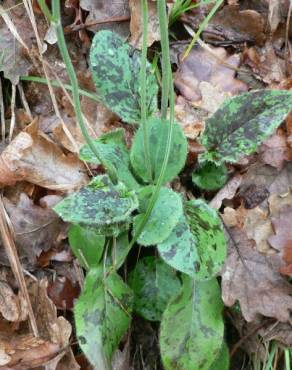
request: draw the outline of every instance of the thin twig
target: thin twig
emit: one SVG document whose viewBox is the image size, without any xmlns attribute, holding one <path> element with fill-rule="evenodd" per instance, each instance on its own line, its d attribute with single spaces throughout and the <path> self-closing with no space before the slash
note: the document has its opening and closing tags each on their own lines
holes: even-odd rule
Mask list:
<svg viewBox="0 0 292 370">
<path fill-rule="evenodd" d="M 22 104 L 26 112 L 31 120 L 33 119 L 32 116 L 31 111 L 28 104 L 27 100 L 25 96 L 21 82 L 19 82 L 17 86 L 18 88 L 19 93 Z"/>
<path fill-rule="evenodd" d="M 12 84 L 11 104 L 11 120 L 10 124 L 9 139 L 9 143 L 12 139 L 13 133 L 15 126 L 16 117 L 15 116 L 15 109 L 16 91 L 16 85 Z"/>
<path fill-rule="evenodd" d="M 5 120 L 5 109 L 4 105 L 3 94 L 2 80 L 0 77 L 0 115 L 1 129 L 2 143 L 5 143 L 5 133 L 6 129 Z"/>
</svg>

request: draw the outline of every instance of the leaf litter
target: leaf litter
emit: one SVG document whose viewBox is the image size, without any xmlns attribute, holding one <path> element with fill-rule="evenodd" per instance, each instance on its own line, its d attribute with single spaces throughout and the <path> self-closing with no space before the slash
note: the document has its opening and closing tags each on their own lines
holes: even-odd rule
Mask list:
<svg viewBox="0 0 292 370">
<path fill-rule="evenodd" d="M 13 140 L 5 143 L 0 155 L 0 180 L 7 215 L 13 229 L 19 258 L 27 274 L 25 278 L 40 334 L 39 338 L 32 335 L 27 326 L 27 305 L 13 277 L 5 272 L 10 267 L 7 258 L 1 249 L 1 271 L 0 330 L 0 368 L 27 369 L 37 366 L 60 370 L 80 368 L 76 361 L 76 347 L 70 345 L 75 338 L 75 333 L 72 329 L 70 314 L 83 283 L 83 271 L 68 250 L 67 227 L 52 210 L 55 203 L 64 196 L 87 185 L 93 172 L 100 175 L 104 172 L 101 166 L 93 165 L 90 172 L 78 157 L 78 151 L 84 143 L 70 101 L 62 89 L 53 88 L 61 114 L 55 111 L 47 86 L 25 81 L 24 89 L 34 121 L 19 119 L 23 103 L 18 100 L 14 108 L 17 117 Z M 291 347 L 291 285 L 288 278 L 292 276 L 292 235 L 289 221 L 292 215 L 291 117 L 258 149 L 257 153 L 228 166 L 229 182 L 217 192 L 203 193 L 211 206 L 219 210 L 227 229 L 226 234 L 229 238 L 229 254 L 221 273 L 222 297 L 228 313 L 239 303 L 239 316 L 244 325 L 262 326 L 257 332 L 265 342 L 276 340 Z M 182 59 L 184 48 L 189 42 L 189 36 L 185 34 L 183 25 L 189 25 L 195 32 L 209 9 L 207 4 L 184 13 L 171 32 L 179 37 L 172 38 L 172 48 L 177 65 L 175 75 L 176 93 L 176 117 L 189 139 L 189 151 L 188 166 L 177 181 L 188 197 L 199 194 L 189 183 L 188 171 L 197 165 L 197 153 L 193 155 L 191 150 L 202 150 L 199 142 L 204 130 L 206 120 L 226 99 L 259 86 L 277 89 L 291 89 L 291 66 L 286 36 L 291 37 L 291 23 L 286 27 L 289 1 L 230 1 L 214 16 L 201 36 L 201 43 L 192 50 L 188 58 Z M 104 1 L 81 0 L 79 5 L 68 1 L 64 10 L 64 28 L 71 30 L 66 37 L 75 63 L 80 84 L 86 90 L 96 93 L 87 66 L 89 48 L 93 34 L 101 29 L 115 30 L 122 36 L 129 36 L 134 48 L 140 48 L 142 35 L 140 2 L 135 0 L 110 2 Z M 18 84 L 21 78 L 30 74 L 43 75 L 40 59 L 37 54 L 35 35 L 24 7 L 20 5 L 6 13 L 12 23 L 2 16 L 0 24 L 1 76 L 5 89 L 5 102 L 6 133 L 12 114 L 9 95 L 10 83 Z M 140 341 L 130 340 L 130 358 L 120 361 L 135 369 L 160 367 L 159 354 L 155 344 L 156 326 L 142 323 L 138 319 L 133 324 L 133 335 Z M 82 108 L 92 132 L 96 138 L 112 128 L 122 127 L 121 119 L 104 106 L 88 97 L 82 97 Z M 58 70 L 63 82 L 68 82 L 56 45 L 44 45 L 44 57 L 54 70 Z M 150 14 L 148 46 L 154 55 L 159 36 L 155 1 L 149 1 Z M 34 3 L 34 13 L 42 41 L 47 33 L 48 27 L 40 10 Z M 1 11 L 15 4 L 6 0 L 1 3 Z M 126 127 L 127 143 L 131 142 L 132 130 Z M 132 354 L 138 350 L 141 354 L 138 359 Z M 267 317 L 275 321 L 271 324 L 266 322 Z M 149 357 L 145 352 L 151 348 Z M 254 337 L 255 344 L 260 342 Z"/>
</svg>

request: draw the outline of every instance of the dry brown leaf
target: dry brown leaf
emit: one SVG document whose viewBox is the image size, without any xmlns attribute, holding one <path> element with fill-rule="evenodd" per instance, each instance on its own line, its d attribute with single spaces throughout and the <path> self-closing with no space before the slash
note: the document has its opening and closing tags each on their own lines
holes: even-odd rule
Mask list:
<svg viewBox="0 0 292 370">
<path fill-rule="evenodd" d="M 233 69 L 238 67 L 240 63 L 240 57 L 236 54 L 229 56 L 224 48 L 211 48 L 212 53 L 199 46 L 192 50 L 187 58 L 182 61 L 176 74 L 175 79 L 175 84 L 181 94 L 187 99 L 193 102 L 196 102 L 202 99 L 202 93 L 200 89 L 200 82 L 208 82 L 213 86 L 223 92 L 233 94 L 238 94 L 247 90 L 247 86 L 241 81 L 234 78 L 236 71 Z M 229 68 L 225 63 L 232 66 L 234 68 Z"/>
<path fill-rule="evenodd" d="M 80 0 L 80 7 L 85 10 L 89 12 L 86 21 L 87 29 L 96 32 L 101 29 L 109 29 L 122 35 L 128 36 L 129 28 L 129 24 L 130 14 L 129 5 L 127 0 L 114 0 L 110 1 L 106 0 Z M 125 20 L 121 22 L 117 21 L 121 18 Z M 109 20 L 109 23 L 105 23 L 106 20 Z M 112 22 L 112 19 L 117 20 Z M 102 24 L 98 24 L 99 21 Z"/>
<path fill-rule="evenodd" d="M 3 186 L 10 185 L 17 181 L 27 181 L 45 188 L 63 191 L 71 191 L 80 187 L 88 182 L 88 177 L 85 172 L 85 168 L 81 161 L 75 156 L 70 154 L 66 156 L 56 144 L 52 142 L 49 138 L 38 130 L 38 126 L 36 122 L 32 122 L 24 131 L 17 135 L 1 154 L 0 161 L 0 184 Z"/>
<path fill-rule="evenodd" d="M 42 251 L 47 251 L 55 245 L 58 236 L 64 227 L 64 223 L 59 218 L 55 212 L 49 209 L 59 202 L 62 198 L 58 196 L 47 196 L 42 198 L 40 202 L 42 206 L 36 205 L 33 202 L 25 193 L 22 193 L 16 203 L 11 202 L 8 198 L 4 198 L 5 207 L 13 227 L 16 243 L 20 257 L 26 257 L 30 263 L 34 265 L 38 256 L 40 255 Z"/>
<path fill-rule="evenodd" d="M 278 131 L 267 140 L 264 143 L 260 148 L 259 151 L 263 163 L 270 165 L 280 170 L 284 167 L 284 162 L 288 160 L 289 156 L 286 135 L 283 130 L 279 129 Z"/>
<path fill-rule="evenodd" d="M 136 47 L 140 49 L 142 48 L 143 28 L 142 10 L 141 7 L 142 2 L 139 0 L 130 0 L 129 3 L 131 14 L 130 28 L 131 36 L 130 42 Z M 148 33 L 147 38 L 148 36 L 147 47 L 151 46 L 155 41 L 159 41 L 160 39 L 159 19 L 157 13 L 157 7 L 156 3 L 152 1 L 148 1 Z"/>
<path fill-rule="evenodd" d="M 263 329 L 259 331 L 259 334 L 263 337 L 264 341 L 277 341 L 281 343 L 287 347 L 291 347 L 292 345 L 292 328 L 291 324 L 278 322 L 276 325 L 274 323 Z"/>
<path fill-rule="evenodd" d="M 230 253 L 225 264 L 222 274 L 222 295 L 225 305 L 232 306 L 238 300 L 240 304 L 242 313 L 244 317 L 248 322 L 256 319 L 261 315 L 275 318 L 282 322 L 286 322 L 291 319 L 290 312 L 292 305 L 292 286 L 285 280 L 281 276 L 277 271 L 273 270 L 270 265 L 268 257 L 261 254 L 255 249 L 255 243 L 249 240 L 244 233 L 233 227 L 230 232 L 237 245 L 239 253 L 230 240 Z"/>
<path fill-rule="evenodd" d="M 291 225 L 292 213 L 292 203 L 291 205 L 287 205 L 281 209 L 280 214 L 276 217 L 272 218 L 272 223 L 274 228 L 275 234 L 269 237 L 268 241 L 272 247 L 279 251 L 283 260 L 283 262 L 288 265 L 281 267 L 280 272 L 287 275 L 292 276 L 291 272 L 292 270 L 292 229 Z"/>
<path fill-rule="evenodd" d="M 227 40 L 232 41 L 236 43 L 241 42 L 252 42 L 257 44 L 262 45 L 265 39 L 265 35 L 264 30 L 265 22 L 261 14 L 253 10 L 240 10 L 240 7 L 235 5 L 227 5 L 222 8 L 213 18 L 209 23 L 207 28 L 207 32 L 216 34 L 220 33 L 221 39 L 223 35 Z"/>
</svg>

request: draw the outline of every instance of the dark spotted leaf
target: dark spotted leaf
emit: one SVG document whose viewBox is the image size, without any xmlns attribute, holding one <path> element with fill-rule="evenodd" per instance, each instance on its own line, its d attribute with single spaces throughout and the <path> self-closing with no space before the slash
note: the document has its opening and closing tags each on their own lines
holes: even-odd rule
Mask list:
<svg viewBox="0 0 292 370">
<path fill-rule="evenodd" d="M 133 191 L 128 191 L 121 182 L 114 186 L 107 175 L 102 175 L 94 178 L 88 185 L 79 191 L 70 195 L 54 207 L 54 209 L 64 221 L 85 226 L 94 227 L 97 233 L 109 235 L 117 235 L 120 229 L 125 229 L 130 219 L 132 211 L 136 209 L 138 205 L 137 197 Z"/>
<path fill-rule="evenodd" d="M 160 189 L 159 196 L 153 209 L 150 217 L 147 223 L 138 239 L 138 243 L 144 246 L 151 246 L 162 242 L 167 239 L 171 232 L 178 222 L 183 212 L 182 201 L 180 195 L 168 188 L 164 187 Z M 143 218 L 147 208 L 148 202 L 154 190 L 154 186 L 146 186 L 139 194 L 139 215 L 135 216 L 134 221 L 134 234 L 139 224 Z"/>
<path fill-rule="evenodd" d="M 197 240 L 197 252 L 200 260 L 196 264 L 196 268 L 195 279 L 201 280 L 213 278 L 222 268 L 226 258 L 227 252 L 227 243 L 225 237 L 221 220 L 216 210 L 210 207 L 202 200 L 196 199 L 187 202 L 185 206 L 186 215 L 192 232 Z"/>
<path fill-rule="evenodd" d="M 226 183 L 228 176 L 228 172 L 225 164 L 218 166 L 212 162 L 205 162 L 193 173 L 192 178 L 193 183 L 203 190 L 212 191 L 219 189 Z"/>
<path fill-rule="evenodd" d="M 140 81 L 139 77 L 141 62 L 141 53 L 135 50 L 119 36 L 115 33 L 107 30 L 103 30 L 95 34 L 90 51 L 90 63 L 94 81 L 101 100 L 108 108 L 119 115 L 125 122 L 132 123 L 138 123 L 141 117 L 140 96 Z M 147 87 L 147 111 L 149 115 L 157 111 L 157 99 L 158 87 L 154 73 L 151 70 L 151 66 L 147 62 L 147 77 L 146 81 Z"/>
<path fill-rule="evenodd" d="M 171 298 L 177 295 L 180 290 L 181 285 L 175 271 L 161 260 L 153 256 L 141 258 L 129 276 L 129 284 L 134 293 L 134 310 L 146 319 L 152 321 L 160 321 L 163 313 L 170 299 Z"/>
<path fill-rule="evenodd" d="M 68 233 L 69 241 L 72 250 L 74 254 L 78 259 L 79 262 L 82 267 L 89 269 L 89 268 L 98 266 L 103 253 L 105 240 L 105 236 L 97 234 L 95 230 L 87 227 L 82 227 L 79 225 L 71 225 Z"/>
<path fill-rule="evenodd" d="M 130 169 L 130 161 L 129 152 L 125 140 L 125 133 L 124 129 L 120 129 L 101 135 L 98 139 L 93 142 L 100 154 L 102 160 L 106 167 L 110 172 L 114 174 L 117 179 L 122 182 L 130 189 L 137 189 L 139 186 Z M 87 144 L 81 148 L 80 154 L 80 158 L 85 161 L 92 163 L 99 164 L 96 157 Z"/>
<path fill-rule="evenodd" d="M 197 250 L 197 240 L 195 235 L 191 233 L 190 227 L 184 215 L 182 215 L 179 221 L 172 231 L 168 238 L 161 243 L 157 245 L 158 250 L 161 257 L 167 264 L 171 266 L 177 270 L 185 273 L 191 276 L 195 276 L 197 268 L 199 265 L 199 258 Z"/>
<path fill-rule="evenodd" d="M 147 123 L 148 130 L 147 135 L 148 145 L 150 149 L 150 159 L 154 183 L 156 183 L 161 171 L 164 158 L 167 146 L 167 139 L 170 126 L 169 121 L 158 119 L 160 118 L 150 118 Z M 163 182 L 165 183 L 174 179 L 183 168 L 186 160 L 188 143 L 181 127 L 175 123 L 173 129 L 173 133 L 169 159 Z M 135 136 L 130 156 L 132 165 L 136 175 L 147 183 L 153 182 L 150 177 L 146 167 L 143 132 L 142 127 L 140 127 Z"/>
<path fill-rule="evenodd" d="M 229 370 L 229 363 L 230 363 L 229 359 L 230 359 L 228 347 L 226 343 L 227 342 L 223 342 L 223 345 L 221 349 L 220 353 L 216 359 L 213 363 L 209 370 L 219 370 L 217 369 L 224 370 Z"/>
<path fill-rule="evenodd" d="M 203 282 L 196 281 L 184 274 L 182 289 L 178 296 L 171 300 L 165 311 L 161 322 L 160 341 L 161 355 L 165 370 L 175 370 L 179 369 L 194 370 L 208 370 L 216 358 L 219 356 L 222 346 L 224 331 L 224 324 L 222 316 L 223 305 L 221 299 L 220 289 L 216 279 Z"/>
<path fill-rule="evenodd" d="M 86 277 L 83 291 L 74 309 L 76 329 L 78 341 L 81 348 L 95 369 L 110 369 L 110 362 L 113 354 L 129 327 L 131 319 L 131 312 L 133 301 L 132 291 L 115 272 L 106 276 L 101 268 L 94 268 L 89 271 Z"/>
<path fill-rule="evenodd" d="M 252 154 L 263 141 L 268 138 L 283 121 L 292 109 L 292 92 L 281 90 L 261 90 L 243 94 L 226 101 L 214 114 L 207 122 L 205 131 L 202 138 L 202 144 L 206 147 L 207 151 L 201 155 L 201 160 L 209 160 L 219 164 L 226 162 L 237 162 L 242 156 Z"/>
</svg>

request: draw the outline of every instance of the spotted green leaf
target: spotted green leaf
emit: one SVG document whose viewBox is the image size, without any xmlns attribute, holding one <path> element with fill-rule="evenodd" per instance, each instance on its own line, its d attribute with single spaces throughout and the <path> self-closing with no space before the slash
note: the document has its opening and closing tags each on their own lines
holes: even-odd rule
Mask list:
<svg viewBox="0 0 292 370">
<path fill-rule="evenodd" d="M 203 282 L 198 282 L 185 275 L 183 277 L 183 287 L 178 296 L 171 300 L 165 311 L 161 322 L 160 341 L 161 356 L 165 370 L 208 370 L 219 354 L 222 346 L 224 330 L 224 324 L 222 316 L 223 305 L 221 299 L 220 289 L 215 279 Z"/>
<path fill-rule="evenodd" d="M 147 139 L 150 150 L 150 159 L 154 183 L 156 183 L 160 174 L 167 146 L 166 144 L 170 125 L 169 121 L 158 118 L 150 118 L 147 122 Z M 184 167 L 187 155 L 187 141 L 182 129 L 179 125 L 175 123 L 173 128 L 173 132 L 169 159 L 164 178 L 162 183 L 165 183 L 174 179 Z M 144 146 L 143 130 L 141 126 L 135 136 L 131 151 L 130 158 L 135 174 L 146 183 L 152 182 L 146 166 Z"/>
<path fill-rule="evenodd" d="M 219 370 L 217 369 L 224 370 L 229 370 L 229 367 L 230 359 L 228 347 L 226 343 L 227 342 L 223 342 L 223 345 L 221 349 L 220 353 L 216 359 L 213 363 L 209 370 Z"/>
<path fill-rule="evenodd" d="M 156 202 L 149 219 L 138 239 L 138 243 L 144 246 L 151 246 L 162 242 L 167 239 L 173 229 L 178 222 L 183 213 L 182 201 L 179 195 L 170 189 L 162 186 L 159 193 L 159 196 Z M 136 232 L 137 228 L 144 216 L 147 208 L 148 202 L 154 190 L 154 186 L 146 186 L 139 194 L 139 215 L 135 216 L 134 221 L 134 233 Z"/>
<path fill-rule="evenodd" d="M 79 262 L 82 267 L 89 269 L 89 268 L 98 266 L 103 253 L 105 240 L 105 236 L 97 234 L 95 230 L 86 227 L 82 227 L 79 225 L 71 225 L 68 233 L 69 241 L 72 250 L 74 254 L 78 259 Z"/>
<path fill-rule="evenodd" d="M 118 233 L 119 229 L 124 227 L 129 221 L 132 212 L 137 208 L 138 204 L 137 197 L 133 191 L 128 191 L 121 182 L 114 186 L 107 175 L 102 175 L 94 178 L 88 185 L 77 192 L 70 195 L 54 207 L 54 209 L 64 221 L 96 228 L 96 232 L 102 234 L 102 231 L 108 235 L 109 232 Z"/>
<path fill-rule="evenodd" d="M 125 122 L 132 123 L 138 123 L 141 117 L 140 96 L 141 93 L 139 76 L 141 63 L 141 53 L 135 50 L 118 35 L 116 33 L 106 30 L 101 30 L 94 36 L 90 52 L 90 64 L 95 84 L 101 101 L 111 110 L 120 116 Z M 149 115 L 157 111 L 157 101 L 158 85 L 154 74 L 151 70 L 151 65 L 147 62 L 147 76 L 146 80 L 147 88 L 147 111 Z"/>
<path fill-rule="evenodd" d="M 203 190 L 212 191 L 219 189 L 226 183 L 228 176 L 227 168 L 224 163 L 219 166 L 212 162 L 205 162 L 193 173 L 192 178 L 193 183 Z"/>
<path fill-rule="evenodd" d="M 197 250 L 197 240 L 195 235 L 191 232 L 190 227 L 184 215 L 182 215 L 179 221 L 170 234 L 168 238 L 161 243 L 157 245 L 158 250 L 161 257 L 167 264 L 171 266 L 177 270 L 185 273 L 191 276 L 195 276 L 197 270 L 199 266 L 199 258 Z"/>
<path fill-rule="evenodd" d="M 137 189 L 139 186 L 130 169 L 130 161 L 129 152 L 125 140 L 125 129 L 119 129 L 114 131 L 101 135 L 94 143 L 100 155 L 102 160 L 106 167 L 110 172 L 114 174 L 117 179 L 122 182 L 130 189 Z M 87 144 L 81 148 L 80 155 L 81 159 L 90 163 L 94 163 L 99 164 L 96 157 Z"/>
<path fill-rule="evenodd" d="M 133 297 L 132 292 L 129 288 L 116 273 L 104 276 L 102 268 L 93 268 L 88 273 L 85 280 L 84 288 L 74 308 L 75 321 L 78 341 L 81 348 L 95 369 L 103 369 L 107 370 L 111 369 L 110 362 L 113 354 L 129 327 L 131 319 L 131 311 L 133 303 Z"/>
<path fill-rule="evenodd" d="M 202 144 L 206 147 L 207 151 L 200 156 L 200 160 L 209 160 L 219 164 L 226 162 L 237 162 L 242 156 L 252 154 L 263 141 L 268 138 L 283 121 L 288 114 L 292 109 L 292 92 L 283 90 L 260 90 L 243 94 L 226 101 L 214 114 L 207 122 L 205 131 L 202 138 Z"/>
<path fill-rule="evenodd" d="M 179 292 L 181 285 L 175 271 L 161 260 L 153 256 L 141 258 L 129 276 L 129 284 L 134 293 L 134 310 L 144 318 L 151 321 L 160 321 L 169 300 Z"/>
<path fill-rule="evenodd" d="M 197 199 L 186 202 L 185 207 L 186 215 L 192 232 L 195 236 L 197 240 L 197 251 L 200 259 L 196 265 L 196 270 L 195 279 L 200 280 L 209 279 L 216 275 L 222 268 L 226 258 L 227 252 L 227 244 L 221 220 L 216 210 L 210 207 L 201 199 Z"/>
</svg>

